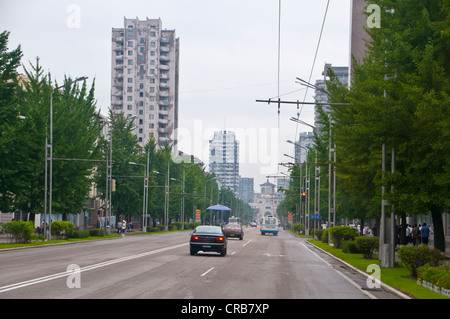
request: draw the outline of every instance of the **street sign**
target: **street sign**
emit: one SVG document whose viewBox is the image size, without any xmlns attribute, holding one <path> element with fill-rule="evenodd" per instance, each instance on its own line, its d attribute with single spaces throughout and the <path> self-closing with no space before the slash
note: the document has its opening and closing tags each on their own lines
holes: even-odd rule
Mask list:
<svg viewBox="0 0 450 319">
<path fill-rule="evenodd" d="M 320 215 L 310 215 L 310 219 L 315 219 L 313 220 L 322 219 L 322 216 Z"/>
<path fill-rule="evenodd" d="M 201 213 L 200 210 L 196 210 L 196 222 L 200 222 L 201 219 L 200 216 Z"/>
</svg>

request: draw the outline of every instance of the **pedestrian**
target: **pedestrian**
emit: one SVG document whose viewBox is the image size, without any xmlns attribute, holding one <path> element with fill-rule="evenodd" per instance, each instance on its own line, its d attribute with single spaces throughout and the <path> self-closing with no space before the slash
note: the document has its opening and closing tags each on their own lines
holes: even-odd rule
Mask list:
<svg viewBox="0 0 450 319">
<path fill-rule="evenodd" d="M 400 233 L 401 229 L 399 225 L 396 225 L 395 230 L 395 243 L 396 245 L 400 245 Z"/>
<path fill-rule="evenodd" d="M 117 232 L 120 236 L 120 234 L 122 227 L 122 222 L 120 221 L 118 221 L 117 226 Z"/>
<path fill-rule="evenodd" d="M 418 244 L 419 246 L 422 242 L 421 233 L 421 229 L 422 227 L 420 223 L 418 226 L 419 231 L 418 240 Z"/>
<path fill-rule="evenodd" d="M 412 236 L 413 246 L 417 246 L 418 242 L 419 232 L 420 234 L 417 224 L 415 224 L 412 231 Z"/>
<path fill-rule="evenodd" d="M 122 237 L 126 236 L 125 235 L 126 227 L 127 224 L 125 220 L 123 220 L 122 223 Z"/>
<path fill-rule="evenodd" d="M 409 224 L 407 224 L 406 227 L 405 232 L 406 230 L 406 245 L 407 245 L 412 242 L 411 237 L 411 230 L 412 230 Z"/>
<path fill-rule="evenodd" d="M 421 229 L 422 242 L 424 245 L 428 245 L 428 239 L 430 232 L 430 228 L 424 223 Z"/>
</svg>

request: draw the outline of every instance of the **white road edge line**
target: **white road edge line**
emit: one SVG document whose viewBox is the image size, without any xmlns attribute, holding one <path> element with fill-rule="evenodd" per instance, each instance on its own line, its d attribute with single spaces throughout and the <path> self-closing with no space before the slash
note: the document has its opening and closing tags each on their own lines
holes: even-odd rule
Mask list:
<svg viewBox="0 0 450 319">
<path fill-rule="evenodd" d="M 321 257 L 314 252 L 308 247 L 305 244 L 301 243 L 302 247 L 303 245 L 304 247 L 318 258 L 321 260 L 332 269 L 335 271 L 350 283 L 357 288 L 362 292 L 372 299 L 379 299 L 369 292 L 365 290 L 359 285 L 347 276 L 338 270 L 332 267 L 332 265 L 330 264 Z"/>
<path fill-rule="evenodd" d="M 203 277 L 204 276 L 214 269 L 214 267 L 211 268 L 199 276 Z"/>
<path fill-rule="evenodd" d="M 165 251 L 181 247 L 187 245 L 188 243 L 177 245 L 158 249 L 144 253 L 139 254 L 125 257 L 104 262 L 80 268 L 76 273 L 81 272 L 103 267 L 117 263 L 143 257 Z M 25 287 L 31 285 L 40 283 L 67 276 L 72 275 L 76 272 L 73 271 L 64 271 L 66 272 L 59 273 L 38 278 L 18 283 L 0 287 L 0 293 L 16 289 Z"/>
</svg>

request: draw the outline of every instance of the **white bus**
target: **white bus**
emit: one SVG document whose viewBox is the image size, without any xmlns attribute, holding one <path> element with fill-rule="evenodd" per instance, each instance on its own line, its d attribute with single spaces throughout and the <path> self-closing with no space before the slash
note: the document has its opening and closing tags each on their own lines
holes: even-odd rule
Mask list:
<svg viewBox="0 0 450 319">
<path fill-rule="evenodd" d="M 261 218 L 260 227 L 261 235 L 265 235 L 266 233 L 270 233 L 277 237 L 278 233 L 278 220 L 276 217 L 270 216 L 265 217 Z"/>
</svg>

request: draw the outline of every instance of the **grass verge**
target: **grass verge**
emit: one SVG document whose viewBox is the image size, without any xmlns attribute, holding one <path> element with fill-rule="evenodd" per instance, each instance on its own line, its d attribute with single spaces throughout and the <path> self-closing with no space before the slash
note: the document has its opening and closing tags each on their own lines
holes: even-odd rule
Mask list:
<svg viewBox="0 0 450 319">
<path fill-rule="evenodd" d="M 432 291 L 417 284 L 415 279 L 409 277 L 410 273 L 404 264 L 398 261 L 395 268 L 381 268 L 380 280 L 384 283 L 406 294 L 413 298 L 422 299 L 450 299 L 443 295 Z M 323 243 L 319 240 L 310 239 L 308 242 L 322 249 L 362 271 L 367 273 L 367 267 L 372 264 L 379 265 L 378 255 L 374 255 L 375 259 L 364 259 L 362 254 L 351 254 L 343 253 L 341 249 L 338 249 L 328 245 L 327 243 Z"/>
</svg>

